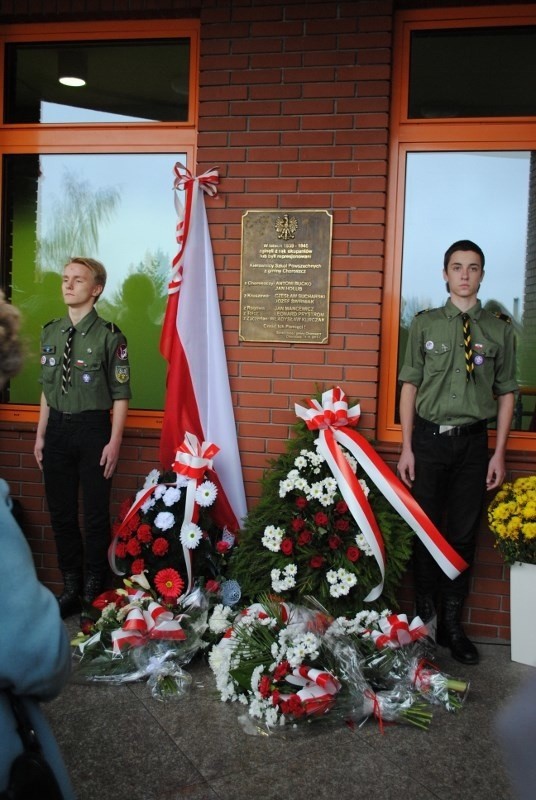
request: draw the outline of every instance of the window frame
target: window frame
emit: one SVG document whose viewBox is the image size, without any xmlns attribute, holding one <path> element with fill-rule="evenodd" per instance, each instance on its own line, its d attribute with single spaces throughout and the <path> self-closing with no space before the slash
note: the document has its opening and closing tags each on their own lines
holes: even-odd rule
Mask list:
<svg viewBox="0 0 536 800">
<path fill-rule="evenodd" d="M 5 155 L 34 154 L 60 154 L 186 153 L 188 164 L 196 164 L 198 106 L 200 21 L 195 19 L 159 19 L 153 20 L 75 22 L 40 24 L 20 24 L 0 26 L 0 65 L 5 63 L 5 44 L 9 43 L 99 41 L 113 40 L 190 38 L 189 101 L 188 119 L 184 121 L 165 122 L 47 123 L 0 123 L 0 185 L 3 185 L 3 159 Z M 37 423 L 39 416 L 39 404 L 0 404 L 0 422 L 25 423 Z M 163 411 L 130 409 L 125 427 L 160 430 L 162 425 Z M 4 103 L 4 83 L 3 74 L 0 83 L 0 109 Z"/>
<path fill-rule="evenodd" d="M 408 117 L 409 73 L 411 34 L 416 30 L 432 30 L 456 28 L 511 27 L 536 24 L 536 9 L 525 6 L 500 7 L 496 6 L 400 12 L 395 17 L 389 150 L 389 164 L 383 294 L 382 299 L 380 374 L 378 401 L 377 434 L 379 441 L 398 443 L 402 442 L 401 425 L 395 422 L 402 267 L 402 249 L 404 229 L 404 214 L 406 159 L 408 153 L 416 152 L 536 150 L 536 117 L 508 117 L 412 119 Z M 529 432 L 511 431 L 508 441 L 508 450 L 536 451 L 536 435 Z M 490 430 L 490 445 L 494 445 L 495 433 Z M 438 263 L 438 282 L 441 277 Z"/>
</svg>

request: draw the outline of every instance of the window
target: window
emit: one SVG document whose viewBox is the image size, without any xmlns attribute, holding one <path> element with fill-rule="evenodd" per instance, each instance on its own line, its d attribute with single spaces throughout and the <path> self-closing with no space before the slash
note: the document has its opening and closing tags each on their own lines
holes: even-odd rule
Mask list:
<svg viewBox="0 0 536 800">
<path fill-rule="evenodd" d="M 384 343 L 382 351 L 378 436 L 387 441 L 401 441 L 398 420 L 398 370 L 409 322 L 419 309 L 444 304 L 446 295 L 442 277 L 443 253 L 454 240 L 466 238 L 476 241 L 486 254 L 486 273 L 479 296 L 483 304 L 511 315 L 517 336 L 519 394 L 509 446 L 516 449 L 536 450 L 536 299 L 535 295 L 536 245 L 536 107 L 526 91 L 527 75 L 536 74 L 536 15 L 528 10 L 496 7 L 401 13 L 397 20 L 392 111 L 390 193 L 382 333 Z M 499 61 L 494 57 L 498 46 L 502 54 Z"/>
<path fill-rule="evenodd" d="M 166 304 L 170 265 L 177 247 L 175 236 L 177 220 L 172 191 L 176 161 L 191 166 L 194 160 L 197 81 L 198 23 L 160 20 L 156 22 L 91 23 L 91 37 L 85 25 L 17 26 L 0 30 L 4 75 L 3 123 L 0 129 L 3 189 L 2 222 L 3 289 L 23 313 L 23 333 L 28 351 L 24 369 L 3 393 L 0 415 L 3 419 L 36 420 L 40 391 L 39 338 L 42 324 L 65 313 L 59 286 L 62 268 L 72 255 L 90 255 L 102 261 L 108 270 L 108 282 L 96 308 L 102 317 L 116 322 L 128 338 L 133 392 L 129 425 L 159 427 L 163 408 L 166 365 L 159 352 L 160 328 Z M 59 77 L 69 74 L 86 83 L 68 87 L 59 83 Z"/>
</svg>

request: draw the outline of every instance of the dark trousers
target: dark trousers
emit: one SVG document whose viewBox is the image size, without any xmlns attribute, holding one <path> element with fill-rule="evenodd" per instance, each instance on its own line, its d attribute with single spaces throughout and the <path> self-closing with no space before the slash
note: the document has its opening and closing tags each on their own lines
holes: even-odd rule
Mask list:
<svg viewBox="0 0 536 800">
<path fill-rule="evenodd" d="M 43 467 L 46 496 L 56 543 L 59 567 L 62 572 L 92 572 L 103 575 L 108 569 L 107 551 L 110 541 L 110 511 L 111 479 L 105 479 L 100 461 L 103 449 L 110 439 L 111 424 L 108 412 L 89 412 L 69 418 L 58 414 L 51 409 L 46 431 L 43 459 Z M 85 538 L 85 548 L 79 523 L 79 494 L 81 488 Z"/>
<path fill-rule="evenodd" d="M 488 466 L 488 447 L 486 430 L 473 435 L 454 437 L 441 436 L 415 426 L 412 443 L 415 460 L 415 477 L 412 495 L 451 545 L 469 565 L 473 564 L 478 530 L 486 492 L 486 478 Z M 452 581 L 442 571 L 418 538 L 414 540 L 414 570 L 415 590 L 417 594 L 445 595 L 449 594 L 465 597 L 469 590 L 470 568 Z"/>
</svg>

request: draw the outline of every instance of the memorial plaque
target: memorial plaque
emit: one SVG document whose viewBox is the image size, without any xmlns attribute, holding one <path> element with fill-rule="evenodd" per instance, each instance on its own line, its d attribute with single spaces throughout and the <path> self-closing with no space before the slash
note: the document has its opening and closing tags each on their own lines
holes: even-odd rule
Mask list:
<svg viewBox="0 0 536 800">
<path fill-rule="evenodd" d="M 243 341 L 285 342 L 323 344 L 328 341 L 329 325 L 329 304 L 332 222 L 332 214 L 326 210 L 254 211 L 248 210 L 242 216 L 242 248 L 239 339 Z"/>
</svg>

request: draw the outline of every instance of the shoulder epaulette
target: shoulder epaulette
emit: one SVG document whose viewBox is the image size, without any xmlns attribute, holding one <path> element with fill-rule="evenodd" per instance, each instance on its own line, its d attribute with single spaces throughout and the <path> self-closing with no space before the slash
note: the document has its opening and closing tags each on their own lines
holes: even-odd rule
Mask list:
<svg viewBox="0 0 536 800">
<path fill-rule="evenodd" d="M 102 320 L 103 324 L 113 333 L 121 333 L 121 331 L 119 327 L 114 323 L 109 321 Z"/>
<path fill-rule="evenodd" d="M 415 317 L 419 316 L 432 310 L 431 308 L 427 308 L 419 311 L 415 314 Z"/>
<path fill-rule="evenodd" d="M 53 323 L 57 322 L 61 319 L 59 318 L 54 318 L 43 325 L 43 328 L 45 328 L 52 324 Z"/>
<path fill-rule="evenodd" d="M 512 320 L 510 316 L 506 314 L 499 312 L 493 312 L 494 316 L 508 324 L 511 324 Z"/>
</svg>

